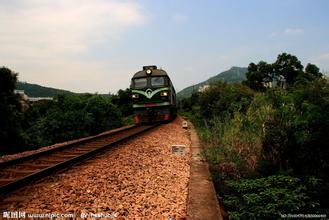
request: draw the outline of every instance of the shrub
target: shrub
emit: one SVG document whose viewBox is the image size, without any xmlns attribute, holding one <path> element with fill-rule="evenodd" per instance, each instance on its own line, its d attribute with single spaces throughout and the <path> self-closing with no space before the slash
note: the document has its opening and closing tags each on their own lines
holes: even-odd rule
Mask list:
<svg viewBox="0 0 329 220">
<path fill-rule="evenodd" d="M 248 175 L 256 172 L 257 162 L 261 152 L 264 135 L 264 125 L 266 121 L 270 120 L 273 114 L 273 110 L 271 105 L 263 94 L 258 94 L 251 103 L 245 113 L 235 112 L 233 116 L 228 115 L 223 118 L 215 117 L 208 121 L 208 127 L 203 127 L 198 129 L 202 141 L 208 146 L 205 152 L 205 155 L 210 163 L 217 168 L 222 167 L 220 163 L 226 163 L 225 167 L 227 167 L 227 163 L 233 163 L 237 169 L 241 175 Z M 220 173 L 224 170 L 219 169 Z"/>
<path fill-rule="evenodd" d="M 47 104 L 33 105 L 26 113 L 25 124 L 26 128 L 24 135 L 27 147 L 34 148 L 73 139 L 95 134 L 107 130 L 120 126 L 122 124 L 120 111 L 111 102 L 109 98 L 99 95 L 60 95 L 54 101 Z"/>
<path fill-rule="evenodd" d="M 329 166 L 329 151 L 328 147 L 329 137 L 329 118 L 327 111 L 329 108 L 329 84 L 321 80 L 316 80 L 295 88 L 290 92 L 272 91 L 269 97 L 275 105 L 275 116 L 265 125 L 266 133 L 263 143 L 263 164 L 267 164 L 267 166 L 261 167 L 261 171 L 267 174 L 276 172 L 277 170 L 286 171 L 290 170 L 294 173 L 300 175 L 315 175 L 325 180 L 329 180 L 328 172 Z"/>
<path fill-rule="evenodd" d="M 223 118 L 227 115 L 232 115 L 236 112 L 245 112 L 247 109 L 253 98 L 254 92 L 248 87 L 237 83 L 235 84 L 229 84 L 221 82 L 216 82 L 199 95 L 198 102 L 201 107 L 200 112 L 202 119 L 210 119 L 214 117 L 218 117 Z"/>
<path fill-rule="evenodd" d="M 254 179 L 244 179 L 237 181 L 235 180 L 227 181 L 227 189 L 226 193 L 223 197 L 223 202 L 229 211 L 230 219 L 276 219 L 280 218 L 280 214 L 297 213 L 304 213 L 310 210 L 314 211 L 320 204 L 316 202 L 311 202 L 307 192 L 317 187 L 319 180 L 313 177 L 309 178 L 304 181 L 294 177 L 283 175 L 274 175 L 269 177 Z"/>
</svg>

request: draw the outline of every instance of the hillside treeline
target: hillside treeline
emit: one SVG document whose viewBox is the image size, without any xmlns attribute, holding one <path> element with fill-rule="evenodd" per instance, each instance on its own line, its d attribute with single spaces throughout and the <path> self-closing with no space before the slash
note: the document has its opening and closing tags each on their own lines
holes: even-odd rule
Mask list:
<svg viewBox="0 0 329 220">
<path fill-rule="evenodd" d="M 195 93 L 189 98 L 180 101 L 180 113 L 185 115 L 197 126 L 199 134 L 206 148 L 204 154 L 209 162 L 213 180 L 219 197 L 227 211 L 231 219 L 277 219 L 288 214 L 328 214 L 329 208 L 329 120 L 329 83 L 323 76 L 316 65 L 309 64 L 304 68 L 296 56 L 284 53 L 279 55 L 275 63 L 270 64 L 262 61 L 257 64 L 251 63 L 248 68 L 247 80 L 239 84 L 229 84 L 222 82 L 214 83 L 202 93 Z"/>
<path fill-rule="evenodd" d="M 39 147 L 87 136 L 92 135 L 121 126 L 127 122 L 126 116 L 133 114 L 130 103 L 129 90 L 121 90 L 115 95 L 108 95 L 86 94 L 81 95 L 69 94 L 56 96 L 53 101 L 42 102 L 31 104 L 26 108 L 25 102 L 20 95 L 14 93 L 18 74 L 3 66 L 0 70 L 0 155 L 35 149 Z"/>
<path fill-rule="evenodd" d="M 66 90 L 57 89 L 41 86 L 36 84 L 32 84 L 25 82 L 19 82 L 19 80 L 16 84 L 16 89 L 19 90 L 24 90 L 25 94 L 30 97 L 53 97 L 57 95 L 64 94 L 72 94 L 74 93 Z"/>
</svg>

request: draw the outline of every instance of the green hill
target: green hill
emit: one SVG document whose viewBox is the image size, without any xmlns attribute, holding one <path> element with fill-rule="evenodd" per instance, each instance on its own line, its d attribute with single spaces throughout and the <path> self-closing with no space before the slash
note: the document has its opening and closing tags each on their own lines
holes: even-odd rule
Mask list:
<svg viewBox="0 0 329 220">
<path fill-rule="evenodd" d="M 74 93 L 66 90 L 57 89 L 48 87 L 41 86 L 36 84 L 32 84 L 24 82 L 17 82 L 16 87 L 17 90 L 24 90 L 25 94 L 26 94 L 30 97 L 53 97 L 60 94 L 72 94 Z"/>
<path fill-rule="evenodd" d="M 224 81 L 230 83 L 240 82 L 246 79 L 245 73 L 247 72 L 247 68 L 243 67 L 231 67 L 229 70 L 222 72 L 215 76 L 210 78 L 207 80 L 197 84 L 185 88 L 179 92 L 177 94 L 178 99 L 179 99 L 191 96 L 192 94 L 193 93 L 198 91 L 201 86 L 207 85 L 212 82 L 220 81 Z"/>
</svg>

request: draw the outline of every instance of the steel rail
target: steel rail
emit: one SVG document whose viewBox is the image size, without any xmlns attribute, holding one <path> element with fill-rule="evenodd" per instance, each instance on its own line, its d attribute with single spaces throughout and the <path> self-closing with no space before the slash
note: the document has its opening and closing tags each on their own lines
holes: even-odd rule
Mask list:
<svg viewBox="0 0 329 220">
<path fill-rule="evenodd" d="M 98 147 L 92 148 L 87 151 L 68 159 L 63 158 L 63 160 L 55 164 L 50 164 L 49 167 L 37 170 L 37 171 L 22 177 L 13 180 L 6 184 L 0 186 L 0 194 L 3 195 L 11 192 L 26 185 L 35 180 L 38 180 L 50 174 L 55 172 L 69 167 L 72 165 L 82 161 L 85 159 L 89 158 L 103 150 L 109 147 L 117 144 L 137 136 L 158 126 L 159 124 L 154 125 L 142 126 L 134 126 L 124 129 L 103 135 L 92 137 L 90 139 L 79 141 L 73 143 L 69 143 L 68 146 L 74 148 L 74 146 L 78 146 L 89 142 L 96 141 L 101 138 L 108 136 L 110 137 L 116 134 L 118 135 L 126 131 L 133 131 L 129 135 L 129 133 L 121 137 L 120 136 L 108 143 L 102 144 Z M 36 159 L 41 156 L 47 155 L 47 152 L 51 157 L 51 154 L 64 149 L 65 150 L 65 146 L 61 146 L 58 148 L 48 150 L 50 151 L 45 151 L 39 152 L 35 154 L 5 162 L 2 162 L 2 166 L 0 168 L 5 169 L 9 167 L 19 165 L 19 163 L 28 161 L 30 159 Z M 6 166 L 3 165 L 6 164 Z"/>
<path fill-rule="evenodd" d="M 9 160 L 1 162 L 0 163 L 0 169 L 10 165 L 16 164 L 26 160 L 28 160 L 36 158 L 36 157 L 46 155 L 53 152 L 58 151 L 81 144 L 86 143 L 99 138 L 104 137 L 111 135 L 113 135 L 120 132 L 125 131 L 136 128 L 137 126 L 135 125 L 131 125 L 133 126 L 121 127 L 123 128 L 114 129 L 113 132 L 109 131 L 109 133 L 102 133 L 97 135 L 84 138 L 80 140 L 75 141 L 56 147 L 42 151 L 38 152 L 28 155 Z"/>
</svg>

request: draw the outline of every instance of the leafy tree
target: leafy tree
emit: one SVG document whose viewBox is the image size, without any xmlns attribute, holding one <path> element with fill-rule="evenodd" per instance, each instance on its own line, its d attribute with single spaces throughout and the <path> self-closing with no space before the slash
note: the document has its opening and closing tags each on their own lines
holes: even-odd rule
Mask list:
<svg viewBox="0 0 329 220">
<path fill-rule="evenodd" d="M 15 73 L 9 69 L 5 67 L 1 67 L 0 70 L 0 94 L 6 94 L 13 95 L 14 90 L 16 85 L 17 79 L 17 73 Z"/>
<path fill-rule="evenodd" d="M 283 80 L 289 86 L 293 85 L 296 80 L 296 79 L 303 71 L 303 66 L 296 56 L 290 54 L 284 53 L 280 54 L 279 54 L 276 61 L 273 65 L 277 81 L 280 82 Z"/>
<path fill-rule="evenodd" d="M 11 70 L 5 67 L 1 67 L 0 70 L 0 152 L 14 152 L 18 150 L 22 144 L 22 139 L 20 133 L 20 123 L 21 114 L 20 112 L 21 108 L 18 96 L 14 92 L 15 87 L 17 80 L 17 73 L 12 72 Z"/>
<path fill-rule="evenodd" d="M 273 81 L 274 73 L 272 64 L 269 64 L 263 61 L 260 61 L 257 65 L 254 63 L 250 63 L 248 67 L 248 71 L 246 74 L 247 80 L 243 82 L 243 83 L 251 88 L 256 91 L 265 91 L 267 85 Z"/>
<path fill-rule="evenodd" d="M 248 67 L 248 71 L 246 75 L 247 80 L 243 81 L 243 84 L 246 85 L 256 91 L 263 92 L 268 88 L 272 87 L 272 83 L 277 85 L 281 87 L 285 87 L 286 85 L 290 87 L 297 83 L 302 85 L 310 81 L 320 78 L 323 76 L 319 69 L 316 65 L 309 63 L 306 67 L 304 72 L 303 67 L 301 63 L 296 56 L 285 53 L 279 55 L 275 63 L 269 64 L 264 61 L 260 61 L 258 64 L 250 63 Z"/>
<path fill-rule="evenodd" d="M 117 127 L 121 125 L 121 113 L 118 108 L 118 107 L 114 105 L 108 97 L 97 95 L 99 96 L 92 96 L 88 101 L 85 109 L 88 113 L 92 119 L 92 120 L 87 130 L 91 134 L 95 134 L 111 128 Z"/>
<path fill-rule="evenodd" d="M 120 89 L 117 93 L 116 95 L 112 95 L 111 97 L 113 104 L 115 104 L 120 110 L 123 116 L 128 116 L 133 114 L 132 101 L 131 96 L 131 92 L 129 88 L 128 88 L 125 90 Z"/>
<path fill-rule="evenodd" d="M 321 78 L 323 75 L 320 71 L 320 70 L 315 64 L 311 64 L 309 62 L 305 68 L 305 73 L 312 75 L 315 77 Z"/>
</svg>

